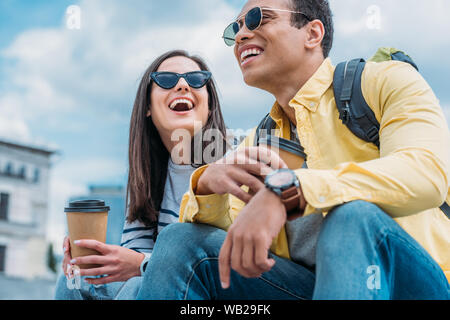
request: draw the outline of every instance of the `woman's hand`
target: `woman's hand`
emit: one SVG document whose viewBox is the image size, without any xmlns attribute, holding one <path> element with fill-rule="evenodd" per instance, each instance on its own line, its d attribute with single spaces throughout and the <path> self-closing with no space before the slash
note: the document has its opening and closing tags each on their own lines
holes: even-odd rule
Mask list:
<svg viewBox="0 0 450 320">
<path fill-rule="evenodd" d="M 89 279 L 85 280 L 91 284 L 103 284 L 120 281 L 125 281 L 133 277 L 141 275 L 140 270 L 140 266 L 145 256 L 143 254 L 130 249 L 115 245 L 110 245 L 94 240 L 78 240 L 74 242 L 77 246 L 92 249 L 97 251 L 101 254 L 82 257 L 78 257 L 70 260 L 70 264 L 76 265 L 93 264 L 100 265 L 100 267 L 80 270 L 80 276 L 92 276 L 107 275 L 106 277 Z"/>
</svg>

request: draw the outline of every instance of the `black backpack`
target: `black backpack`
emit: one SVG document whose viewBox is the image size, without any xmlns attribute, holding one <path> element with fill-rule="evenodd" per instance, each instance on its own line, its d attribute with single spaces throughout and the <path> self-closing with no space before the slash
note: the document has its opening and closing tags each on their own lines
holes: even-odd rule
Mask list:
<svg viewBox="0 0 450 320">
<path fill-rule="evenodd" d="M 364 141 L 374 143 L 378 148 L 380 147 L 379 136 L 380 125 L 374 113 L 365 100 L 362 92 L 361 83 L 361 78 L 366 62 L 364 59 L 355 59 L 340 63 L 336 67 L 333 80 L 333 87 L 336 105 L 340 115 L 339 117 L 352 133 Z M 411 64 L 418 72 L 418 67 L 410 57 L 403 52 L 392 48 L 380 48 L 371 60 L 376 62 L 392 60 L 400 61 Z M 254 141 L 254 145 L 258 147 L 261 132 L 270 132 L 277 127 L 274 120 L 267 114 L 257 127 Z M 445 202 L 440 208 L 450 220 L 450 206 Z M 303 147 L 297 143 L 301 151 L 304 152 Z"/>
</svg>

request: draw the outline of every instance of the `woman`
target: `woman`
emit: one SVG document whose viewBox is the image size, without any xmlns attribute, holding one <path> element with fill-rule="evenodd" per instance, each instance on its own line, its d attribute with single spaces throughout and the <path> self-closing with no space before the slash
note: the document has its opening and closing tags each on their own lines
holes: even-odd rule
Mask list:
<svg viewBox="0 0 450 320">
<path fill-rule="evenodd" d="M 146 71 L 140 83 L 135 101 L 131 119 L 129 142 L 129 172 L 127 189 L 128 211 L 123 233 L 121 246 L 109 245 L 92 240 L 81 240 L 77 245 L 88 248 L 94 248 L 102 254 L 72 259 L 70 255 L 70 246 L 68 236 L 64 241 L 64 253 L 63 268 L 65 276 L 61 276 L 57 284 L 56 299 L 134 299 L 140 285 L 140 279 L 151 253 L 158 234 L 164 226 L 178 221 L 178 212 L 182 196 L 188 189 L 190 174 L 199 166 L 219 159 L 225 154 L 227 146 L 226 131 L 215 86 L 207 66 L 201 58 L 190 55 L 184 51 L 169 51 L 157 58 Z M 79 272 L 82 277 L 89 276 L 81 284 L 81 290 L 72 290 L 67 287 L 66 282 L 67 271 L 75 264 L 98 264 L 99 268 L 83 269 Z M 217 133 L 211 149 L 211 143 L 200 138 L 211 129 Z M 211 154 L 204 156 L 203 152 L 208 145 Z M 191 150 L 202 150 L 200 156 Z"/>
</svg>

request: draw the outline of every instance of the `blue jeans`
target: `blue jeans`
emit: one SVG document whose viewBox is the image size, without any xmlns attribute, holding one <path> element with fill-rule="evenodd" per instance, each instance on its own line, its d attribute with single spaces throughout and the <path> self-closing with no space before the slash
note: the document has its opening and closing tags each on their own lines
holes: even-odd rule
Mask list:
<svg viewBox="0 0 450 320">
<path fill-rule="evenodd" d="M 223 230 L 200 224 L 173 224 L 165 228 L 158 237 L 152 256 L 148 264 L 137 299 L 190 299 L 194 300 L 207 299 L 275 299 L 279 300 L 298 299 L 362 299 L 366 300 L 379 299 L 450 299 L 450 289 L 449 284 L 442 270 L 426 251 L 391 218 L 376 205 L 362 201 L 355 201 L 340 206 L 331 211 L 324 220 L 318 239 L 316 254 L 316 269 L 312 270 L 286 259 L 271 255 L 277 261 L 273 268 L 258 278 L 249 279 L 241 276 L 232 270 L 231 275 L 230 286 L 226 291 L 221 288 L 218 270 L 218 255 L 226 234 Z"/>
<path fill-rule="evenodd" d="M 55 296 L 55 300 L 132 300 L 136 299 L 137 293 L 141 285 L 142 277 L 135 277 L 131 278 L 125 282 L 114 282 L 102 285 L 92 285 L 83 281 L 85 277 L 82 277 L 81 285 L 81 289 L 68 289 L 66 282 L 66 278 L 63 273 L 59 278 L 56 285 Z"/>
</svg>

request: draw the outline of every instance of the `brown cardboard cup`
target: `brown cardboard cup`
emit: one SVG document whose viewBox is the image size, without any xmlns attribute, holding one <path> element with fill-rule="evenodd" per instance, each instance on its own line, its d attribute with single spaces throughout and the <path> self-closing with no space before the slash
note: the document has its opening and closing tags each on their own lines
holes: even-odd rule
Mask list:
<svg viewBox="0 0 450 320">
<path fill-rule="evenodd" d="M 268 148 L 277 153 L 284 162 L 285 162 L 289 169 L 293 170 L 302 168 L 306 157 L 303 147 L 299 143 L 282 138 L 269 135 L 268 136 L 259 140 L 259 144 Z"/>
<path fill-rule="evenodd" d="M 110 209 L 108 206 L 105 206 L 105 202 L 101 200 L 77 200 L 69 203 L 69 207 L 65 208 L 66 215 L 70 240 L 71 256 L 73 258 L 92 255 L 99 255 L 100 253 L 94 250 L 78 246 L 74 244 L 74 240 L 89 239 L 96 240 L 105 243 L 106 239 L 107 223 L 108 213 Z M 98 265 L 88 264 L 84 265 L 78 265 L 81 269 L 85 269 L 99 267 Z"/>
</svg>

